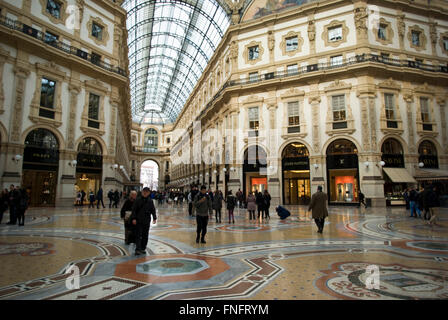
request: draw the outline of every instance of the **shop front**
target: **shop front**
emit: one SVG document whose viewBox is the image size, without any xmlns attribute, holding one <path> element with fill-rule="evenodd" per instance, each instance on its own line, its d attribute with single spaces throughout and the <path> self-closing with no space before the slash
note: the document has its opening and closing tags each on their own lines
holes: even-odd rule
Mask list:
<svg viewBox="0 0 448 320">
<path fill-rule="evenodd" d="M 421 189 L 428 185 L 436 186 L 436 190 L 440 196 L 443 203 L 442 205 L 448 204 L 448 170 L 441 170 L 439 167 L 438 155 L 437 150 L 435 146 L 430 140 L 425 140 L 420 143 L 418 150 L 419 154 L 419 162 L 420 166 L 416 171 L 415 177 L 418 182 L 419 189 Z"/>
<path fill-rule="evenodd" d="M 416 180 L 411 175 L 405 167 L 405 164 L 402 145 L 396 139 L 390 138 L 385 140 L 381 148 L 382 155 L 381 158 L 384 164 L 383 168 L 384 192 L 387 206 L 396 205 L 405 205 L 404 195 L 404 191 L 412 185 L 416 184 Z"/>
<path fill-rule="evenodd" d="M 333 141 L 327 149 L 327 157 L 326 157 L 328 184 L 329 203 L 337 205 L 350 205 L 359 203 L 358 195 L 359 189 L 359 184 L 358 151 L 355 145 L 351 141 L 344 139 Z"/>
<path fill-rule="evenodd" d="M 87 195 L 91 190 L 96 194 L 101 184 L 102 178 L 102 150 L 99 142 L 92 138 L 85 138 L 78 146 L 77 164 L 76 171 L 76 179 L 75 192 L 84 191 Z"/>
<path fill-rule="evenodd" d="M 25 140 L 25 145 L 23 162 L 22 187 L 26 189 L 30 198 L 30 206 L 55 206 L 59 160 L 59 144 L 56 138 L 51 131 L 39 128 L 30 132 Z"/>
<path fill-rule="evenodd" d="M 309 204 L 311 195 L 310 177 L 309 150 L 301 143 L 292 143 L 286 146 L 282 154 L 282 170 L 283 192 L 283 203 L 287 205 L 305 205 Z"/>
<path fill-rule="evenodd" d="M 267 188 L 267 157 L 266 153 L 264 149 L 258 146 L 251 146 L 246 150 L 245 155 L 243 169 L 243 192 L 246 198 L 250 191 L 255 192 L 264 192 Z"/>
</svg>

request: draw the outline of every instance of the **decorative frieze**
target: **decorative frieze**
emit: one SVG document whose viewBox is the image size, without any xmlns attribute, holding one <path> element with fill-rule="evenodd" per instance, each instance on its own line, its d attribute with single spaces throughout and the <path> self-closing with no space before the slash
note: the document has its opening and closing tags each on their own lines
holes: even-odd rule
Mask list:
<svg viewBox="0 0 448 320">
<path fill-rule="evenodd" d="M 11 120 L 10 137 L 10 141 L 20 143 L 20 138 L 22 130 L 23 115 L 24 101 L 24 97 L 26 80 L 30 74 L 29 68 L 19 66 L 15 66 L 14 69 L 16 86 L 15 91 L 14 105 Z"/>
</svg>

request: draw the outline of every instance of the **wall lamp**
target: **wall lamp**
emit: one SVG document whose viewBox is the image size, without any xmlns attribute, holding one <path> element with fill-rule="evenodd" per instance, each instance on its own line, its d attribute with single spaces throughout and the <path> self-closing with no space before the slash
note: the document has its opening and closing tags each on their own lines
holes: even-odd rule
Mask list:
<svg viewBox="0 0 448 320">
<path fill-rule="evenodd" d="M 368 168 L 370 164 L 370 163 L 366 161 L 367 162 L 364 162 L 365 167 Z"/>
<path fill-rule="evenodd" d="M 314 168 L 317 169 L 319 168 L 319 165 L 318 164 L 314 164 Z"/>
<path fill-rule="evenodd" d="M 69 161 L 68 165 L 72 167 L 76 167 L 77 163 L 77 160 L 71 160 L 73 161 Z"/>
<path fill-rule="evenodd" d="M 115 170 L 118 169 L 119 165 L 118 164 L 114 164 L 113 166 L 112 164 L 110 168 Z"/>
<path fill-rule="evenodd" d="M 22 159 L 22 156 L 18 154 L 16 154 L 12 159 L 16 164 Z"/>
</svg>

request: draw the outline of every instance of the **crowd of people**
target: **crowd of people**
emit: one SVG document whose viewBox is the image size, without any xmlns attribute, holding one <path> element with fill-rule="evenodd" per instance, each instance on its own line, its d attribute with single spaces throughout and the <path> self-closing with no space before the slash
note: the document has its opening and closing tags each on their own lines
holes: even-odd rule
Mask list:
<svg viewBox="0 0 448 320">
<path fill-rule="evenodd" d="M 419 218 L 424 219 L 430 225 L 435 225 L 438 218 L 439 209 L 440 205 L 440 197 L 436 186 L 429 184 L 421 189 L 417 189 L 413 187 L 406 189 L 403 194 L 406 204 L 406 209 L 410 211 L 410 217 Z"/>
</svg>

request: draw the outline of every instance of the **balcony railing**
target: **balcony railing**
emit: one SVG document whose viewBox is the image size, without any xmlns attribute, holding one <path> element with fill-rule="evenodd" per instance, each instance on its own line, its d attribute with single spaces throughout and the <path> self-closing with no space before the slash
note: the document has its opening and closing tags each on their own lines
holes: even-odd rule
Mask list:
<svg viewBox="0 0 448 320">
<path fill-rule="evenodd" d="M 143 153 L 161 153 L 165 151 L 158 149 L 160 148 L 154 147 L 141 147 L 133 146 L 133 150 L 134 152 Z M 168 150 L 167 152 L 169 152 Z"/>
<path fill-rule="evenodd" d="M 50 39 L 42 32 L 34 28 L 16 20 L 11 19 L 4 16 L 0 15 L 0 24 L 8 28 L 25 34 L 36 39 L 41 42 L 51 46 L 59 50 L 64 52 L 78 57 L 84 60 L 88 61 L 97 66 L 108 71 L 116 73 L 123 76 L 127 77 L 127 72 L 119 67 L 110 64 L 105 62 L 98 59 L 98 55 L 88 53 L 78 48 L 74 47 L 62 42 L 55 39 Z"/>
</svg>

